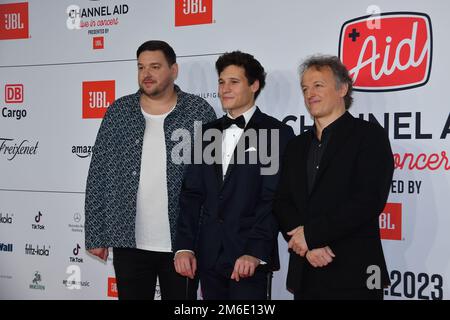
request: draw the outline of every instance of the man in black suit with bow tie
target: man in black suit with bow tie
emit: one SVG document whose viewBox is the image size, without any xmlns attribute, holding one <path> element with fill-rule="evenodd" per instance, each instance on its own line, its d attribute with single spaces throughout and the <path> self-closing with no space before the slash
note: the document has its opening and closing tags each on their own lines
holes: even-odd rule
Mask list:
<svg viewBox="0 0 450 320">
<path fill-rule="evenodd" d="M 216 67 L 219 77 L 219 94 L 223 108 L 227 113 L 224 117 L 203 126 L 203 137 L 209 132 L 216 132 L 214 163 L 203 159 L 201 163 L 194 163 L 186 168 L 180 200 L 180 213 L 177 225 L 175 268 L 182 275 L 192 278 L 197 274 L 197 267 L 204 299 L 265 299 L 267 287 L 266 275 L 268 271 L 278 267 L 277 238 L 278 228 L 272 212 L 272 206 L 279 175 L 279 159 L 288 141 L 294 136 L 292 128 L 265 114 L 255 105 L 255 101 L 265 84 L 265 75 L 264 68 L 252 55 L 236 51 L 220 56 L 216 63 Z M 209 143 L 203 143 L 203 151 L 207 147 Z"/>
</svg>

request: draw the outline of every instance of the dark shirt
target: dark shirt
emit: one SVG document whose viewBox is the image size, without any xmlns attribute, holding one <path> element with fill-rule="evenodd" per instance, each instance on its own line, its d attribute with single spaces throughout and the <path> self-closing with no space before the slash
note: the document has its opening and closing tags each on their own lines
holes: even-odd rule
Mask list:
<svg viewBox="0 0 450 320">
<path fill-rule="evenodd" d="M 334 129 L 340 121 L 344 118 L 345 113 L 344 115 L 340 117 L 323 129 L 320 141 L 317 137 L 317 129 L 315 125 L 313 127 L 313 137 L 308 153 L 307 164 L 308 194 L 311 193 L 315 183 L 317 172 L 319 171 L 320 167 L 321 160 L 325 152 L 327 146 L 333 134 Z"/>
</svg>

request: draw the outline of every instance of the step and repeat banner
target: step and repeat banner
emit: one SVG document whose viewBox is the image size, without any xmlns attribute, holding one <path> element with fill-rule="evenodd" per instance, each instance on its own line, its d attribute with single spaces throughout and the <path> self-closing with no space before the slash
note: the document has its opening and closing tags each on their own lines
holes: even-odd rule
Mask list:
<svg viewBox="0 0 450 320">
<path fill-rule="evenodd" d="M 338 55 L 350 70 L 355 84 L 355 102 L 350 111 L 354 116 L 380 123 L 389 134 L 394 153 L 396 168 L 388 202 L 380 220 L 381 234 L 392 284 L 385 292 L 387 299 L 450 299 L 450 211 L 450 104 L 447 94 L 450 81 L 449 2 L 445 0 L 344 1 L 254 0 L 66 0 L 0 1 L 0 299 L 117 299 L 117 292 L 111 258 L 105 263 L 85 253 L 84 246 L 84 196 L 86 178 L 96 134 L 105 111 L 116 98 L 135 92 L 138 88 L 135 52 L 140 44 L 151 39 L 163 39 L 173 46 L 177 54 L 180 71 L 177 83 L 182 89 L 205 98 L 214 108 L 219 117 L 223 114 L 217 92 L 217 76 L 213 65 L 221 53 L 238 49 L 253 54 L 268 71 L 267 85 L 256 102 L 261 109 L 292 126 L 298 135 L 313 124 L 305 108 L 299 86 L 298 67 L 302 60 L 315 53 Z M 293 299 L 285 286 L 288 256 L 285 242 L 280 238 L 281 270 L 274 274 L 272 299 Z"/>
</svg>

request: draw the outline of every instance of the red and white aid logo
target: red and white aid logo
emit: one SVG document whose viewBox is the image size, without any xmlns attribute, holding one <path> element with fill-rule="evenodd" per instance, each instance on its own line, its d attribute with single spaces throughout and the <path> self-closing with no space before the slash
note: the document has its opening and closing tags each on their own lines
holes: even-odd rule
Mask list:
<svg viewBox="0 0 450 320">
<path fill-rule="evenodd" d="M 8 103 L 22 103 L 24 100 L 24 89 L 23 84 L 6 84 L 5 87 L 5 102 Z"/>
<path fill-rule="evenodd" d="M 28 9 L 28 2 L 22 3 L 0 4 L 0 40 L 15 39 L 20 39 L 29 38 L 29 32 Z"/>
<path fill-rule="evenodd" d="M 213 4 L 213 0 L 175 0 L 175 26 L 183 26 L 203 24 L 209 24 L 213 22 L 212 13 Z"/>
<path fill-rule="evenodd" d="M 117 287 L 116 278 L 108 277 L 108 285 L 107 296 L 110 297 L 114 297 L 114 298 L 118 297 L 118 292 Z"/>
<path fill-rule="evenodd" d="M 83 82 L 82 87 L 82 119 L 93 118 L 103 118 L 106 112 L 108 107 L 114 102 L 115 98 L 115 80 L 109 80 L 105 81 L 87 81 Z"/>
<path fill-rule="evenodd" d="M 104 49 L 104 37 L 102 36 L 100 37 L 93 37 L 93 49 L 96 50 L 100 49 Z"/>
<path fill-rule="evenodd" d="M 425 85 L 428 81 L 430 75 L 432 58 L 432 34 L 431 21 L 428 15 L 420 13 L 385 13 L 375 16 L 367 16 L 354 19 L 344 23 L 341 29 L 339 48 L 339 56 L 348 69 L 354 82 L 354 90 L 359 91 L 391 91 L 408 89 Z"/>
<path fill-rule="evenodd" d="M 402 203 L 387 203 L 384 209 L 379 218 L 379 223 L 381 239 L 392 240 L 402 240 Z"/>
</svg>

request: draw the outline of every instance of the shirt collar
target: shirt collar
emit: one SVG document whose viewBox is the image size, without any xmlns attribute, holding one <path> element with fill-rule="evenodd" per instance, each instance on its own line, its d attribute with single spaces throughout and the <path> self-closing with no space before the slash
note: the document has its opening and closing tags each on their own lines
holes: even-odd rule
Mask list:
<svg viewBox="0 0 450 320">
<path fill-rule="evenodd" d="M 252 117 L 256 110 L 256 105 L 253 105 L 252 107 L 242 114 L 242 116 L 244 116 L 245 121 L 246 125 L 248 124 L 251 118 Z M 227 111 L 227 116 L 232 119 L 235 119 L 230 115 Z"/>
<path fill-rule="evenodd" d="M 346 117 L 348 112 L 346 110 L 346 112 L 322 130 L 322 139 L 320 140 L 326 139 L 334 130 L 335 132 L 335 128 L 339 126 L 339 123 L 343 122 Z M 313 130 L 314 136 L 317 140 L 317 129 L 315 124 L 314 123 Z"/>
</svg>

